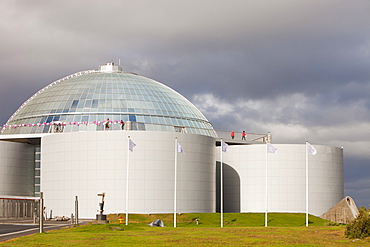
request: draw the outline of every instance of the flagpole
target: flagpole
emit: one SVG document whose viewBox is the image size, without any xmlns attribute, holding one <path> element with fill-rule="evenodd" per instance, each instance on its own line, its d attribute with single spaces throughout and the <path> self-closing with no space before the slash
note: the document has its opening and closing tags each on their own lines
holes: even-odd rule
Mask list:
<svg viewBox="0 0 370 247">
<path fill-rule="evenodd" d="M 127 226 L 128 224 L 128 201 L 129 195 L 128 197 L 129 189 L 128 191 L 129 181 L 129 164 L 130 158 L 129 160 L 130 152 L 129 148 L 130 146 L 130 136 L 128 136 L 127 157 L 126 174 L 126 204 L 125 208 L 126 212 L 126 218 L 125 222 Z"/>
<path fill-rule="evenodd" d="M 265 227 L 269 226 L 268 225 L 268 143 L 266 143 L 266 156 L 265 173 Z"/>
<path fill-rule="evenodd" d="M 174 173 L 174 228 L 176 228 L 176 219 L 177 201 L 177 163 L 178 143 L 177 136 L 175 139 L 175 156 Z"/>
<path fill-rule="evenodd" d="M 223 226 L 223 158 L 222 160 L 223 156 L 222 143 L 223 141 L 221 137 L 221 147 L 220 151 L 221 155 L 220 160 L 220 214 L 221 220 L 220 218 L 221 224 L 221 229 Z"/>
<path fill-rule="evenodd" d="M 309 193 L 308 186 L 308 150 L 307 145 L 308 141 L 306 141 L 306 165 L 305 169 L 306 175 L 306 227 L 308 227 L 308 198 L 309 200 L 308 191 Z"/>
</svg>

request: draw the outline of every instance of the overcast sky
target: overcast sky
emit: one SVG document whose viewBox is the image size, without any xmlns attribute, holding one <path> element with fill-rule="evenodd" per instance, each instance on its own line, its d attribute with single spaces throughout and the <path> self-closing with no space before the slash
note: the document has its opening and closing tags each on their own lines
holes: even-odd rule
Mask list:
<svg viewBox="0 0 370 247">
<path fill-rule="evenodd" d="M 39 0 L 2 0 L 0 4 L 0 31 L 1 35 L 0 58 L 0 125 L 4 124 L 23 102 L 44 86 L 63 77 L 82 70 L 94 69 L 103 64 L 120 59 L 124 70 L 137 73 L 164 83 L 186 97 L 200 109 L 216 129 L 266 133 L 270 131 L 273 136 L 273 143 L 304 143 L 308 139 L 313 145 L 321 144 L 344 147 L 345 195 L 353 196 L 358 206 L 370 206 L 370 0 L 186 0 L 65 0 L 61 1 Z"/>
</svg>

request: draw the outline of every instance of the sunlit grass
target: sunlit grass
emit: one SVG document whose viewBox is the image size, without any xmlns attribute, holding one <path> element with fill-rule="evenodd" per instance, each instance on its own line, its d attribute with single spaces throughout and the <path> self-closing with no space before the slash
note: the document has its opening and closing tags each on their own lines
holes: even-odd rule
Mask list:
<svg viewBox="0 0 370 247">
<path fill-rule="evenodd" d="M 90 224 L 82 226 L 36 234 L 0 244 L 0 246 L 123 246 L 146 246 L 150 245 L 159 246 L 279 246 L 349 246 L 369 246 L 370 242 L 366 240 L 358 240 L 353 242 L 344 237 L 344 226 L 325 226 L 327 221 L 313 216 L 309 218 L 310 226 L 305 228 L 305 214 L 269 214 L 269 227 L 264 227 L 264 214 L 224 214 L 224 227 L 220 229 L 220 214 L 187 214 L 177 215 L 177 228 L 173 228 L 173 215 L 169 214 L 162 215 L 130 215 L 129 226 L 117 223 L 120 215 L 109 215 L 110 224 Z M 146 225 L 155 219 L 162 219 L 167 227 L 151 227 Z M 198 226 L 195 219 L 200 219 Z"/>
<path fill-rule="evenodd" d="M 237 227 L 241 226 L 246 227 L 252 227 L 265 226 L 265 214 L 261 213 L 225 213 L 223 218 L 224 222 L 224 227 Z M 192 227 L 196 226 L 196 219 L 198 219 L 198 226 L 216 227 L 220 226 L 220 213 L 197 213 L 193 213 L 191 214 L 185 214 L 177 215 L 177 227 Z M 268 226 L 277 226 L 281 227 L 286 226 L 305 226 L 306 222 L 305 214 L 299 213 L 270 213 L 268 216 Z M 160 219 L 163 220 L 166 226 L 173 226 L 173 220 L 174 218 L 173 214 L 157 214 L 153 215 L 129 215 L 129 223 L 149 223 L 156 219 Z M 309 226 L 323 226 L 329 221 L 310 215 L 309 216 Z M 119 223 L 119 217 L 122 217 L 123 221 L 125 219 L 125 215 L 109 215 L 108 219 L 112 223 Z"/>
</svg>

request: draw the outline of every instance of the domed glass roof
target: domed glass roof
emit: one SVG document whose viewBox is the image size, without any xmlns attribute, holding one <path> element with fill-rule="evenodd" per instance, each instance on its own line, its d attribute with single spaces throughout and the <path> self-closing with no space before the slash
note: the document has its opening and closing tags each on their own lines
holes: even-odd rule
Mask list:
<svg viewBox="0 0 370 247">
<path fill-rule="evenodd" d="M 103 130 L 104 121 L 109 118 L 111 126 L 110 130 L 120 130 L 119 122 L 123 120 L 126 124 L 125 129 L 136 130 L 175 131 L 191 133 L 215 137 L 217 136 L 212 126 L 199 110 L 184 97 L 172 89 L 154 80 L 131 73 L 122 72 L 122 68 L 111 63 L 104 66 L 100 66 L 99 70 L 92 70 L 79 72 L 61 79 L 50 84 L 36 93 L 29 99 L 14 113 L 3 127 L 2 134 L 25 134 L 54 132 L 55 125 L 60 125 L 63 132 L 80 131 L 96 131 Z"/>
</svg>

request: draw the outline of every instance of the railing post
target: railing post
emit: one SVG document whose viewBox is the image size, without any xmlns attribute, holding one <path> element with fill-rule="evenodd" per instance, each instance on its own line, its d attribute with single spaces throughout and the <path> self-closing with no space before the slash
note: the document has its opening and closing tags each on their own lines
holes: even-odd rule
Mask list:
<svg viewBox="0 0 370 247">
<path fill-rule="evenodd" d="M 75 199 L 75 224 L 78 225 L 78 216 L 79 218 L 78 213 L 78 196 L 76 196 Z"/>
<path fill-rule="evenodd" d="M 39 209 L 39 232 L 42 233 L 43 233 L 43 226 L 44 216 L 43 218 L 44 205 L 43 192 L 40 192 Z"/>
</svg>

